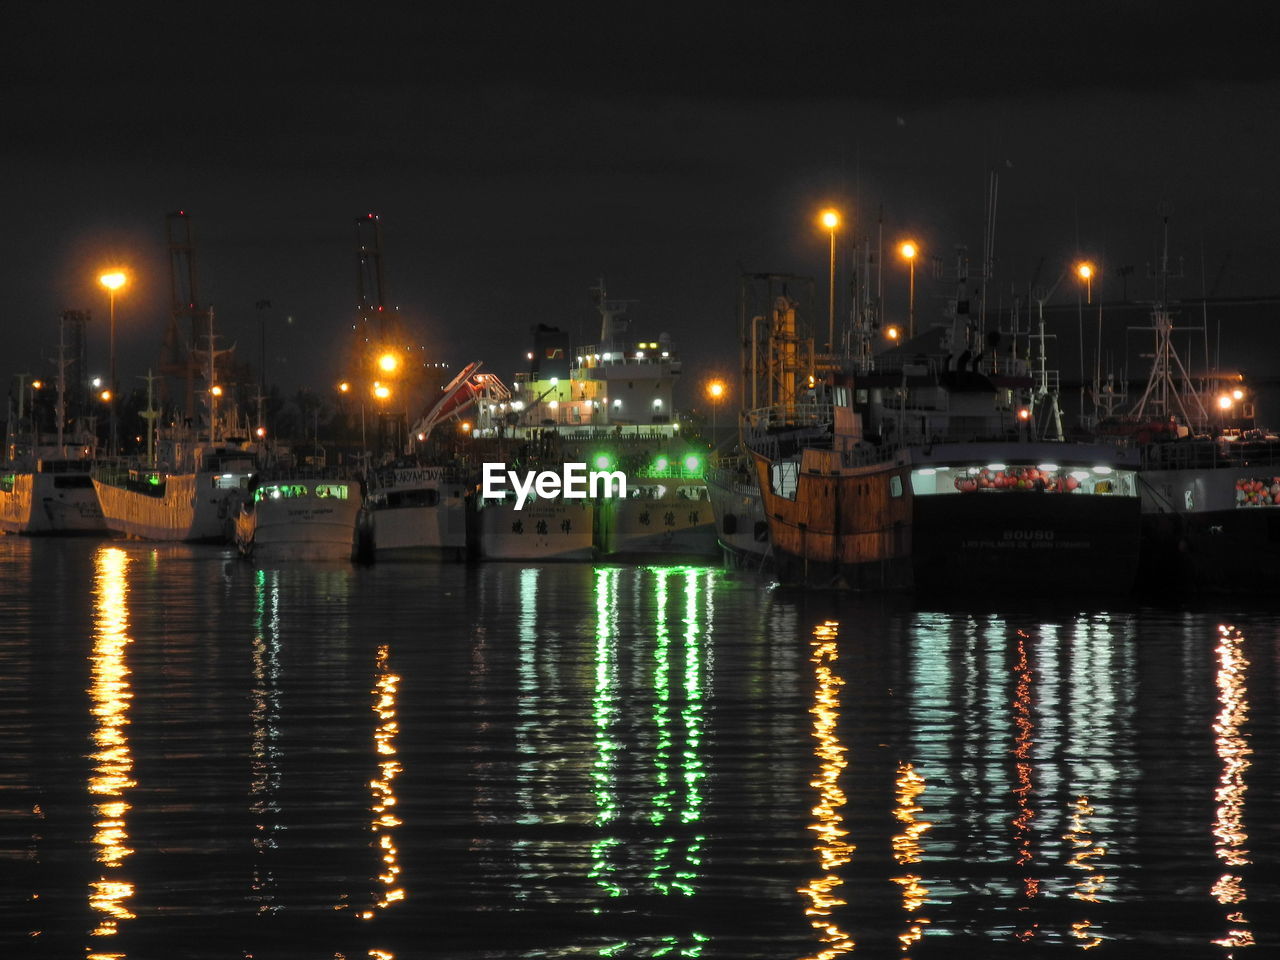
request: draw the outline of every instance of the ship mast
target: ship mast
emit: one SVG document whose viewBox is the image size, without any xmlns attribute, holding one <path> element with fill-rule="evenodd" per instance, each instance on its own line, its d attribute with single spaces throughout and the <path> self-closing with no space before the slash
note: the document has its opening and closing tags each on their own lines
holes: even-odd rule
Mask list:
<svg viewBox="0 0 1280 960">
<path fill-rule="evenodd" d="M 1148 328 L 1154 332 L 1154 349 L 1153 362 L 1146 388 L 1132 412 L 1134 418 L 1141 419 L 1145 416 L 1167 420 L 1179 414 L 1187 426 L 1202 427 L 1208 424 L 1210 418 L 1173 343 L 1174 326 L 1168 304 L 1168 216 L 1163 217 L 1163 243 L 1157 275 L 1157 289 L 1152 311 L 1152 325 Z M 1179 389 L 1177 377 L 1181 377 L 1183 389 Z"/>
</svg>

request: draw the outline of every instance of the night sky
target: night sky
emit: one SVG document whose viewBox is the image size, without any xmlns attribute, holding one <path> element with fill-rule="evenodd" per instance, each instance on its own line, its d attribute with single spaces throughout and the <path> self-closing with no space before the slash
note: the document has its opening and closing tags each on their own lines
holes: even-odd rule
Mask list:
<svg viewBox="0 0 1280 960">
<path fill-rule="evenodd" d="M 743 270 L 809 274 L 826 284 L 827 235 L 814 220 L 822 205 L 839 206 L 864 235 L 882 209 L 886 242 L 912 234 L 930 255 L 964 243 L 979 260 L 988 175 L 999 173 L 994 298 L 1051 281 L 1078 255 L 1099 263 L 1103 301 L 1121 299 L 1120 266 L 1135 267 L 1124 288 L 1130 300 L 1149 296 L 1163 208 L 1169 213 L 1170 250 L 1183 266 L 1174 294 L 1226 298 L 1279 294 L 1275 219 L 1280 211 L 1280 60 L 1271 49 L 1275 23 L 1201 4 L 1009 4 L 975 20 L 965 4 L 617 4 L 315 5 L 267 14 L 251 5 L 27 5 L 11 11 L 0 43 L 4 114 L 4 372 L 37 371 L 54 352 L 61 309 L 92 309 L 94 353 L 105 367 L 107 298 L 95 281 L 99 266 L 127 264 L 135 281 L 117 303 L 121 383 L 153 364 L 169 313 L 165 213 L 182 208 L 194 217 L 201 296 L 256 363 L 259 321 L 268 323 L 269 377 L 288 389 L 331 387 L 356 301 L 355 218 L 376 211 L 383 223 L 387 294 L 435 358 L 457 366 L 476 358 L 507 379 L 520 364 L 533 323 L 556 324 L 593 339 L 598 324 L 588 289 L 602 276 L 612 296 L 634 300 L 639 334 L 671 333 L 693 379 L 736 370 L 737 279 Z M 1273 375 L 1278 309 L 1222 307 L 1223 360 Z M 1075 286 L 1068 279 L 1057 290 L 1064 371 L 1075 365 Z M 884 275 L 890 319 L 906 311 L 906 270 L 887 256 Z M 916 311 L 922 322 L 941 305 L 922 276 Z"/>
</svg>

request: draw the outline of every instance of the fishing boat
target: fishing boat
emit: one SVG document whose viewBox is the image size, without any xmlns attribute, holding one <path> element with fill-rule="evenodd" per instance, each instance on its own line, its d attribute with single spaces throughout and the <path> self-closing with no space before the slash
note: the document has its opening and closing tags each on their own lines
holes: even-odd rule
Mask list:
<svg viewBox="0 0 1280 960">
<path fill-rule="evenodd" d="M 108 531 L 90 475 L 91 461 L 87 459 L 37 456 L 14 462 L 0 463 L 0 532 L 33 535 L 58 534 L 75 535 L 105 535 Z"/>
<path fill-rule="evenodd" d="M 768 319 L 756 325 L 762 354 L 770 357 L 771 405 L 746 411 L 743 438 L 752 456 L 770 532 L 774 568 L 781 581 L 810 586 L 937 593 L 1125 593 L 1131 589 L 1137 570 L 1139 511 L 1135 452 L 1102 443 L 1079 444 L 1037 435 L 1036 424 L 1061 421 L 1044 360 L 1042 325 L 1040 375 L 1016 349 L 1000 350 L 1000 333 L 983 334 L 971 320 L 965 299 L 967 264 L 959 258 L 957 290 L 945 321 L 892 348 L 870 351 L 870 331 L 854 329 L 864 342 L 849 358 L 816 355 L 799 327 L 793 302 L 781 298 Z"/>
<path fill-rule="evenodd" d="M 1140 588 L 1150 592 L 1246 593 L 1254 596 L 1278 593 L 1273 572 L 1280 563 L 1280 436 L 1256 423 L 1255 393 L 1242 372 L 1216 368 L 1192 375 L 1176 348 L 1175 309 L 1168 296 L 1168 225 L 1166 220 L 1155 298 L 1151 304 L 1152 360 L 1143 392 L 1129 408 L 1127 392 L 1095 381 L 1093 393 L 1098 406 L 1097 431 L 1100 437 L 1137 449 L 1142 457 L 1138 484 L 1142 505 Z"/>
<path fill-rule="evenodd" d="M 550 561 L 589 561 L 595 559 L 593 528 L 595 508 L 591 501 L 533 498 L 517 510 L 514 496 L 509 494 L 499 498 L 478 497 L 473 521 L 480 559 L 489 560 Z"/>
<path fill-rule="evenodd" d="M 468 549 L 467 526 L 468 497 L 471 486 L 461 471 L 455 468 L 401 460 L 372 470 L 367 477 L 367 494 L 364 504 L 375 560 L 464 560 Z"/>
<path fill-rule="evenodd" d="M 669 562 L 700 562 L 718 556 L 714 517 L 704 473 L 704 456 L 690 450 L 683 450 L 679 453 L 662 452 L 646 457 L 628 473 L 627 497 L 600 501 L 595 539 L 601 558 L 621 562 L 652 560 L 660 556 Z"/>
<path fill-rule="evenodd" d="M 360 558 L 362 546 L 360 522 L 363 494 L 361 480 L 351 472 L 341 468 L 276 465 L 254 477 L 249 487 L 250 495 L 239 504 L 234 523 L 234 541 L 241 555 L 259 561 L 330 560 L 351 560 Z"/>
<path fill-rule="evenodd" d="M 83 336 L 83 318 L 72 313 L 61 318 L 53 432 L 42 431 L 35 406 L 35 393 L 43 387 L 38 379 L 30 386 L 31 408 L 22 404 L 28 390 L 19 387 L 17 411 L 9 407 L 3 456 L 0 460 L 0 532 L 34 535 L 103 535 L 108 532 L 90 474 L 96 450 L 96 438 L 83 419 L 68 419 L 66 371 L 71 362 L 67 357 L 67 329 L 70 319 L 75 318 L 78 335 Z"/>
<path fill-rule="evenodd" d="M 753 464 L 750 456 L 738 455 L 720 460 L 708 470 L 705 477 L 709 500 L 714 516 L 716 537 L 726 567 L 762 571 L 768 566 L 771 553 L 768 521 Z"/>
</svg>

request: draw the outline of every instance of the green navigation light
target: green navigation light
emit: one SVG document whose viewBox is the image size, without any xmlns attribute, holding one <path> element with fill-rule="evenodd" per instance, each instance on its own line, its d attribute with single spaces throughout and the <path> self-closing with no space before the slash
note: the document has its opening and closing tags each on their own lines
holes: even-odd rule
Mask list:
<svg viewBox="0 0 1280 960">
<path fill-rule="evenodd" d="M 701 461 L 699 457 L 695 455 L 690 455 L 685 458 L 684 463 L 685 469 L 691 472 L 696 472 L 700 469 Z"/>
<path fill-rule="evenodd" d="M 656 470 L 661 471 L 667 470 L 669 466 L 669 459 L 665 456 L 660 456 L 655 461 L 654 465 Z"/>
<path fill-rule="evenodd" d="M 594 456 L 593 461 L 594 466 L 599 470 L 607 470 L 611 468 L 613 464 L 612 457 L 607 453 L 600 453 Z"/>
</svg>

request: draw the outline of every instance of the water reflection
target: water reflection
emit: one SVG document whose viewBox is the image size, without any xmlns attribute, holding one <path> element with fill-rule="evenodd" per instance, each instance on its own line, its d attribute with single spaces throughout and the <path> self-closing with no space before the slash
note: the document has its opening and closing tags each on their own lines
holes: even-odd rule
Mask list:
<svg viewBox="0 0 1280 960">
<path fill-rule="evenodd" d="M 402 869 L 395 840 L 396 828 L 403 824 L 396 812 L 398 800 L 394 790 L 394 782 L 403 769 L 397 757 L 396 739 L 399 731 L 396 707 L 398 687 L 401 677 L 392 672 L 389 665 L 389 647 L 385 644 L 378 647 L 376 657 L 376 676 L 373 711 L 378 720 L 374 733 L 375 750 L 378 757 L 378 775 L 369 784 L 372 798 L 371 809 L 372 814 L 371 829 L 376 839 L 381 865 L 377 879 L 383 887 L 373 905 L 359 915 L 365 919 L 373 918 L 375 912 L 405 899 L 406 893 L 399 880 Z"/>
<path fill-rule="evenodd" d="M 126 655 L 130 643 L 127 570 L 130 557 L 120 548 L 102 548 L 95 556 L 94 596 L 95 600 L 94 644 L 91 656 L 90 711 L 96 722 L 92 735 L 95 750 L 89 757 L 95 763 L 87 787 L 93 798 L 95 859 L 104 867 L 98 879 L 90 883 L 89 906 L 101 915 L 91 936 L 111 936 L 117 934 L 119 922 L 135 918 L 127 903 L 135 893 L 134 884 L 121 875 L 121 866 L 134 851 L 128 847 L 127 814 L 131 807 L 126 798 L 128 790 L 137 784 L 132 778 L 133 761 L 126 729 L 132 693 Z M 125 955 L 89 951 L 90 960 L 113 960 Z"/>
<path fill-rule="evenodd" d="M 254 632 L 251 648 L 253 685 L 251 689 L 250 808 L 254 818 L 253 846 L 255 854 L 251 884 L 251 901 L 257 902 L 259 913 L 273 912 L 281 908 L 275 902 L 276 881 L 270 858 L 279 845 L 275 834 L 283 828 L 279 795 L 281 780 L 280 718 L 281 714 L 280 692 L 281 672 L 280 610 L 281 604 L 279 572 L 259 569 L 254 572 Z"/>
<path fill-rule="evenodd" d="M 1246 682 L 1249 663 L 1242 651 L 1243 635 L 1235 626 L 1221 625 L 1219 630 L 1217 685 L 1220 710 L 1213 724 L 1216 750 L 1222 769 L 1215 795 L 1217 806 L 1213 830 L 1216 857 L 1228 868 L 1212 887 L 1212 896 L 1229 911 L 1225 917 L 1230 925 L 1224 936 L 1213 940 L 1213 944 L 1228 949 L 1227 957 L 1234 956 L 1233 949 L 1255 946 L 1255 940 L 1244 912 L 1237 906 L 1247 899 L 1244 880 L 1238 869 L 1251 863 L 1245 844 L 1248 839 L 1244 819 L 1246 785 L 1244 775 L 1251 765 L 1249 758 L 1253 752 L 1242 733 L 1249 711 Z"/>
<path fill-rule="evenodd" d="M 700 568 L 649 568 L 630 572 L 629 578 L 635 597 L 652 598 L 653 655 L 647 667 L 642 659 L 632 662 L 627 681 L 623 680 L 618 612 L 622 570 L 602 569 L 595 571 L 596 598 L 595 695 L 593 702 L 596 750 L 592 775 L 596 806 L 595 826 L 603 831 L 592 844 L 591 878 L 609 898 L 638 894 L 692 897 L 699 893 L 705 835 L 697 829 L 703 817 L 705 768 L 703 740 L 709 689 L 708 628 L 712 611 L 708 596 L 716 574 Z M 700 956 L 709 938 L 698 931 L 680 935 L 652 935 L 609 944 L 598 950 L 598 956 Z M 647 729 L 620 709 L 624 692 L 637 704 L 651 696 Z M 648 756 L 647 770 L 624 766 L 625 755 Z M 647 825 L 648 840 L 622 834 Z M 622 858 L 631 853 L 631 869 L 624 870 Z M 648 632 L 639 622 L 629 634 Z M 635 784 L 623 794 L 618 785 Z M 633 862 L 645 850 L 645 862 Z"/>
<path fill-rule="evenodd" d="M 903 825 L 902 831 L 892 838 L 893 855 L 896 862 L 902 866 L 919 864 L 923 858 L 921 839 L 933 824 L 918 817 L 924 808 L 917 803 L 926 786 L 925 780 L 916 771 L 912 764 L 899 764 L 895 785 L 897 804 L 894 811 L 895 818 Z M 908 916 L 908 927 L 898 938 L 904 953 L 923 937 L 924 926 L 930 922 L 928 918 L 916 913 L 928 900 L 928 891 L 918 873 L 913 871 L 891 879 L 902 887 L 903 907 Z"/>
<path fill-rule="evenodd" d="M 840 706 L 839 688 L 845 683 L 832 667 L 838 659 L 838 622 L 827 621 L 814 627 L 810 647 L 815 679 L 814 703 L 810 710 L 813 720 L 812 734 L 818 770 L 810 785 L 817 791 L 817 803 L 811 810 L 816 820 L 808 828 L 818 836 L 814 847 L 821 873 L 798 891 L 810 901 L 804 910 L 824 947 L 811 960 L 826 960 L 854 950 L 856 942 L 831 919 L 833 908 L 847 903 L 834 892 L 845 882 L 839 870 L 848 863 L 856 846 L 846 840 L 841 809 L 848 802 L 839 778 L 847 765 L 846 748 L 837 735 Z"/>
</svg>

